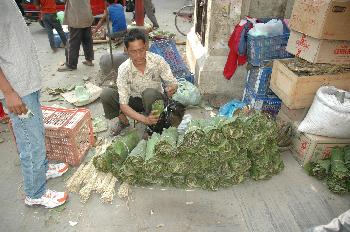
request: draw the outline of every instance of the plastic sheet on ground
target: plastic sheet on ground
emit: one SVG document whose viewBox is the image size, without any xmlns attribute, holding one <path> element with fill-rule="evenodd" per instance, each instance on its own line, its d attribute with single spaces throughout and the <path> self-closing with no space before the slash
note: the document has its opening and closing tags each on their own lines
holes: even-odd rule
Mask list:
<svg viewBox="0 0 350 232">
<path fill-rule="evenodd" d="M 86 90 L 89 94 L 89 95 L 88 99 L 81 100 L 80 98 L 80 101 L 77 95 L 76 96 L 76 91 L 74 90 L 64 93 L 62 95 L 66 101 L 76 106 L 83 106 L 89 104 L 93 102 L 99 98 L 101 93 L 102 93 L 102 88 L 91 83 L 86 83 L 85 86 Z"/>
</svg>

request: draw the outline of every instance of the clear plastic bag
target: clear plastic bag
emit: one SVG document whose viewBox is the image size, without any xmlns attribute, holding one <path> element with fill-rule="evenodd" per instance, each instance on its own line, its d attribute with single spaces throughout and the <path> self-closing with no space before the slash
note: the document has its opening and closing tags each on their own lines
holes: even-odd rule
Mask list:
<svg viewBox="0 0 350 232">
<path fill-rule="evenodd" d="M 248 33 L 252 36 L 258 37 L 256 36 L 272 36 L 283 35 L 283 24 L 281 20 L 276 19 L 272 19 L 266 23 L 256 23 L 252 29 Z"/>
<path fill-rule="evenodd" d="M 88 91 L 85 86 L 80 86 L 80 85 L 75 87 L 75 95 L 79 103 L 81 103 L 88 102 L 90 98 L 90 95 Z"/>
<path fill-rule="evenodd" d="M 186 106 L 193 105 L 198 105 L 200 102 L 201 101 L 201 97 L 199 89 L 194 85 L 186 80 L 182 78 L 178 80 L 179 83 L 177 91 L 173 96 L 173 100 L 177 101 L 182 104 Z"/>
<path fill-rule="evenodd" d="M 186 132 L 189 125 L 192 119 L 192 116 L 190 114 L 186 114 L 186 116 L 185 114 L 181 122 L 177 128 L 178 133 L 181 134 L 185 134 L 185 132 Z"/>
</svg>

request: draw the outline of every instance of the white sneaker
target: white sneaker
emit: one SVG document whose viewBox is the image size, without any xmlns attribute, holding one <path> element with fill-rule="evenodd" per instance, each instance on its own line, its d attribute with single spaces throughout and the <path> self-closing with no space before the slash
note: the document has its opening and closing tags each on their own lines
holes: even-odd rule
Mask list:
<svg viewBox="0 0 350 232">
<path fill-rule="evenodd" d="M 68 167 L 69 167 L 67 163 L 59 163 L 57 164 L 51 164 L 47 165 L 49 166 L 47 173 L 46 171 L 46 180 L 53 178 L 55 178 L 61 176 L 66 172 L 68 171 Z"/>
<path fill-rule="evenodd" d="M 47 189 L 45 193 L 41 198 L 37 199 L 33 199 L 29 197 L 26 197 L 25 200 L 25 204 L 30 206 L 37 205 L 41 205 L 46 207 L 44 208 L 54 208 L 59 206 L 65 203 L 68 197 L 68 194 L 65 192 L 58 192 L 51 190 Z"/>
</svg>

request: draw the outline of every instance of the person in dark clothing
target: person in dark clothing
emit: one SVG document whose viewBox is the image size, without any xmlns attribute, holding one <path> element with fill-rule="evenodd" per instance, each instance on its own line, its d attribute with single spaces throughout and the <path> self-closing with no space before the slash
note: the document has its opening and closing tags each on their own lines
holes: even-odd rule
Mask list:
<svg viewBox="0 0 350 232">
<path fill-rule="evenodd" d="M 82 62 L 84 65 L 91 66 L 95 65 L 92 62 L 94 59 L 93 43 L 91 27 L 94 19 L 92 13 L 90 2 L 89 0 L 66 0 L 65 11 L 64 23 L 62 24 L 68 25 L 70 34 L 68 43 L 66 47 L 66 61 L 64 66 L 58 68 L 58 72 L 71 71 L 77 69 L 77 67 L 79 56 L 80 44 L 82 44 L 84 52 L 85 57 L 85 61 Z"/>
<path fill-rule="evenodd" d="M 145 13 L 152 23 L 153 25 L 153 30 L 155 30 L 159 28 L 159 25 L 155 16 L 155 8 L 152 2 L 152 0 L 144 0 L 144 7 Z"/>
<path fill-rule="evenodd" d="M 155 16 L 155 8 L 152 2 L 152 0 L 144 0 L 144 14 L 149 18 L 153 25 L 153 30 L 155 30 L 159 28 L 159 25 Z M 135 21 L 135 11 L 133 11 L 133 17 L 132 21 Z M 129 1 L 133 1 L 135 0 L 131 0 Z"/>
<path fill-rule="evenodd" d="M 43 23 L 47 32 L 50 45 L 51 49 L 55 52 L 57 51 L 57 48 L 55 44 L 54 38 L 53 29 L 55 29 L 60 37 L 62 42 L 64 46 L 66 46 L 67 40 L 65 34 L 56 14 L 57 13 L 57 9 L 55 0 L 35 0 L 34 2 L 40 9 L 41 14 Z"/>
</svg>

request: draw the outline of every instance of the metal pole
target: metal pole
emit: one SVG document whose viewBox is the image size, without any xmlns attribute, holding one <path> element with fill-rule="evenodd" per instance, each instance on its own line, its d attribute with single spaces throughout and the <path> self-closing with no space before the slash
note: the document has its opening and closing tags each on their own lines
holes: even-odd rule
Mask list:
<svg viewBox="0 0 350 232">
<path fill-rule="evenodd" d="M 105 1 L 105 11 L 107 16 L 106 19 L 107 27 L 107 31 L 109 36 L 108 36 L 110 51 L 111 62 L 112 66 L 112 70 L 114 70 L 114 65 L 113 58 L 112 49 L 111 34 L 110 26 L 109 21 L 110 23 L 109 18 L 109 13 L 107 7 L 107 1 Z"/>
<path fill-rule="evenodd" d="M 136 25 L 139 26 L 144 26 L 144 1 L 142 0 L 135 0 L 135 17 Z"/>
</svg>

